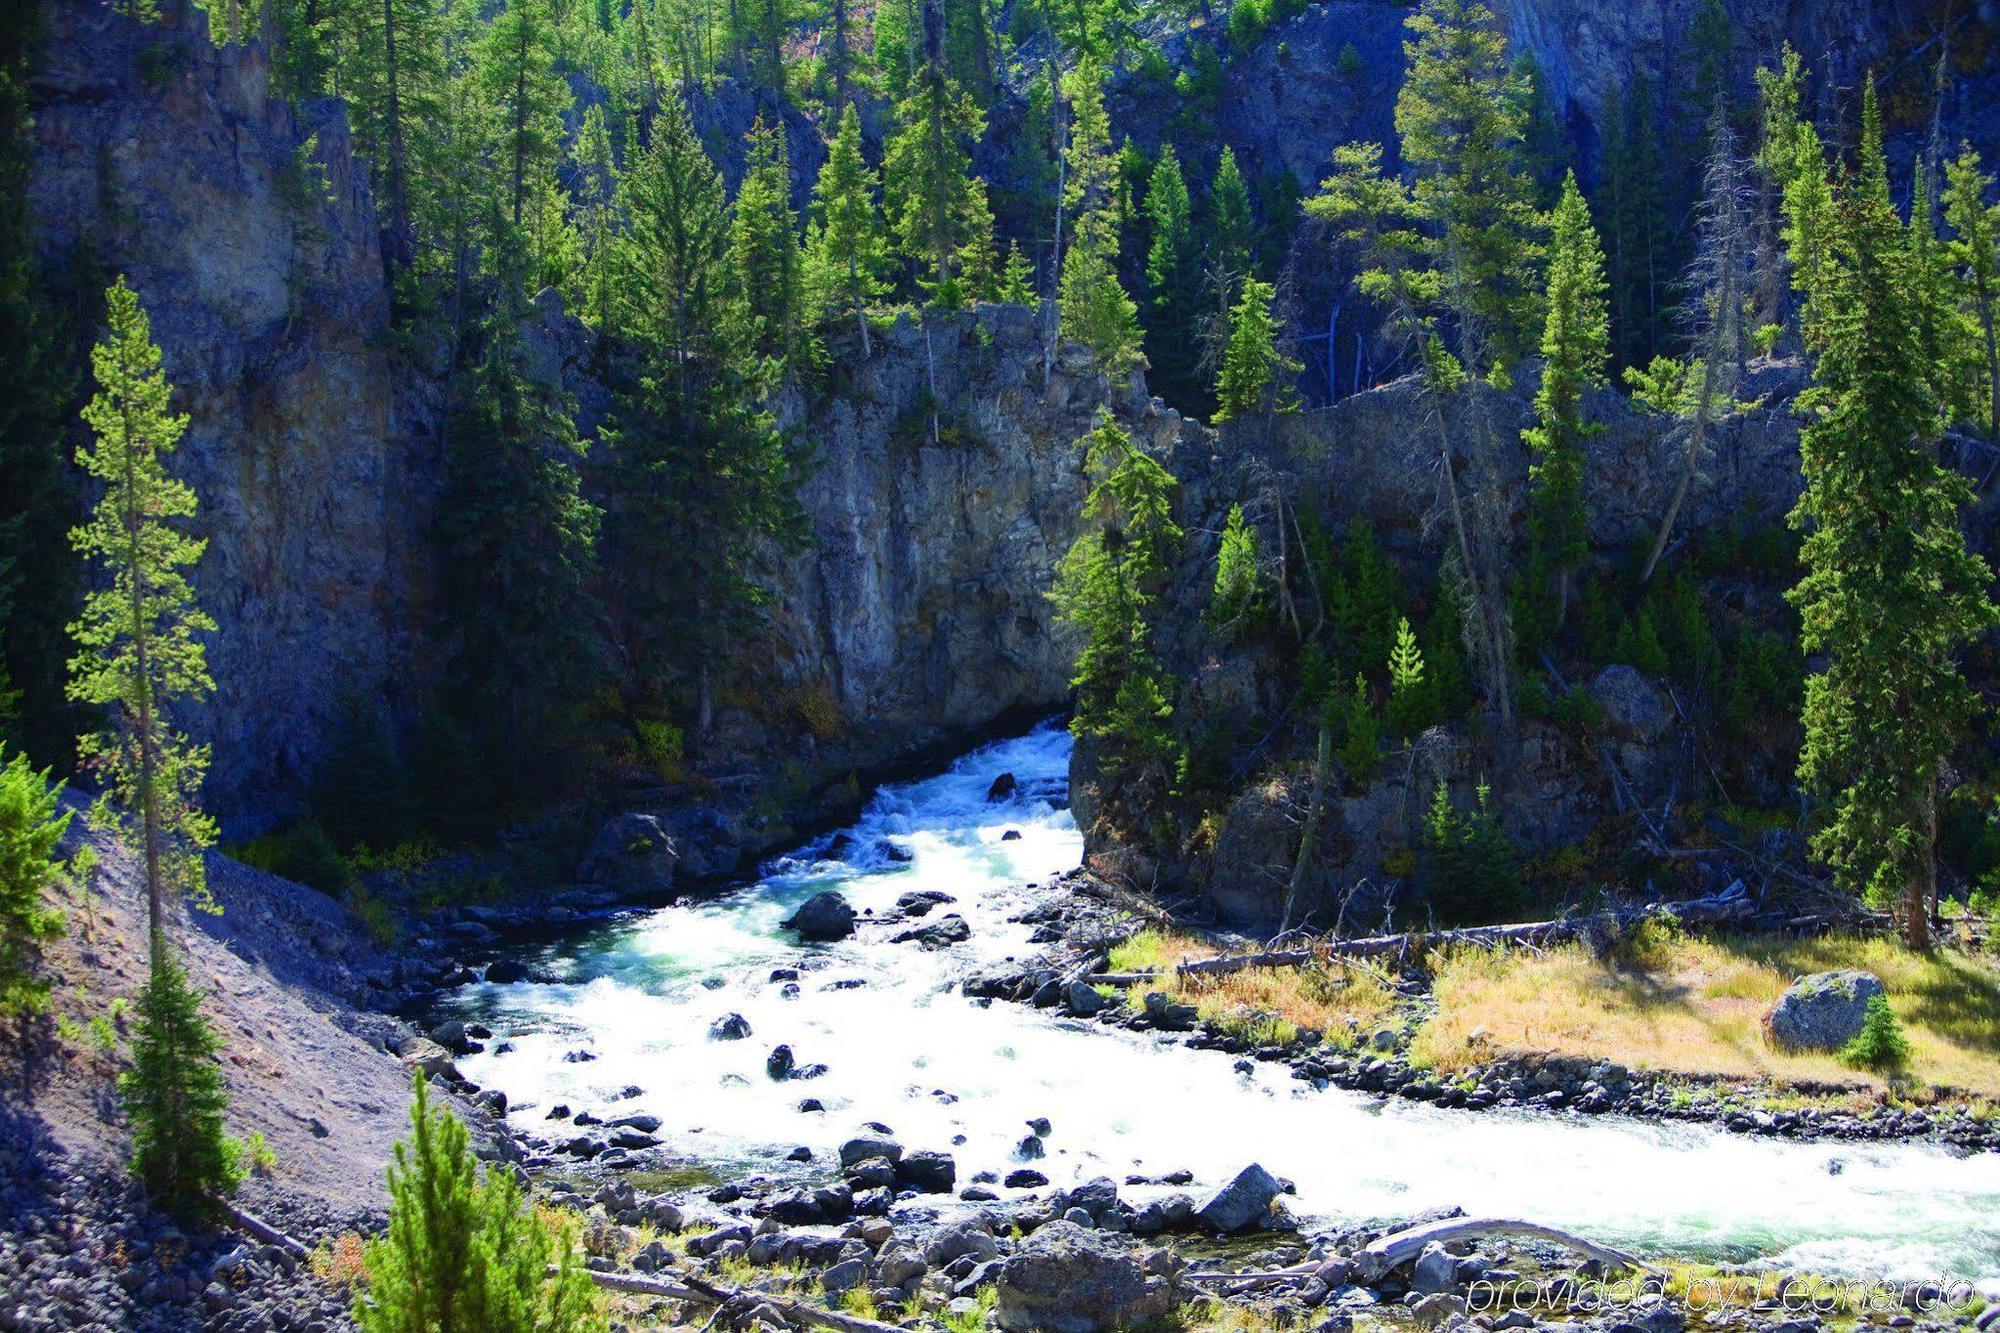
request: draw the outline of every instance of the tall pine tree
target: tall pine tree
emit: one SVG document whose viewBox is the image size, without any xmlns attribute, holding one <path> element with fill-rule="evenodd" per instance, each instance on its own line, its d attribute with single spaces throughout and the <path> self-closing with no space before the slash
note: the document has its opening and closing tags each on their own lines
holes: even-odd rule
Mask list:
<svg viewBox="0 0 2000 1333">
<path fill-rule="evenodd" d="M 1086 58 L 1064 80 L 1071 111 L 1071 134 L 1064 194 L 1073 222 L 1063 259 L 1059 291 L 1062 334 L 1090 347 L 1107 371 L 1117 377 L 1137 361 L 1139 340 L 1135 307 L 1118 278 L 1120 219 L 1117 197 L 1117 161 L 1111 149 L 1108 117 L 1103 103 L 1101 70 Z"/>
<path fill-rule="evenodd" d="M 791 207 L 789 158 L 782 126 L 771 127 L 760 117 L 747 136 L 747 167 L 733 208 L 732 261 L 742 309 L 748 314 L 750 349 L 785 367 L 797 369 L 809 364 L 811 354 L 806 322 L 803 262 L 795 215 Z"/>
<path fill-rule="evenodd" d="M 859 333 L 864 357 L 872 355 L 867 308 L 888 291 L 884 275 L 889 257 L 884 224 L 876 198 L 877 178 L 863 156 L 859 117 L 854 106 L 846 107 L 814 190 L 812 230 L 807 251 L 808 285 L 822 322 L 852 320 Z"/>
<path fill-rule="evenodd" d="M 1145 211 L 1149 225 L 1146 273 L 1145 344 L 1152 371 L 1150 382 L 1170 403 L 1192 405 L 1197 391 L 1198 340 L 1193 336 L 1199 320 L 1199 273 L 1190 193 L 1172 144 L 1166 144 L 1152 170 L 1145 197 Z"/>
<path fill-rule="evenodd" d="M 1939 409 L 1930 379 L 1911 372 L 1921 358 L 1921 321 L 1909 238 L 1891 203 L 1871 80 L 1867 89 L 1859 175 L 1834 196 L 1822 259 L 1802 271 L 1814 277 L 1805 330 L 1816 373 L 1800 448 L 1806 488 L 1791 519 L 1806 534 L 1800 554 L 1806 573 L 1790 597 L 1801 613 L 1801 645 L 1826 663 L 1807 680 L 1799 774 L 1804 785 L 1828 795 L 1830 808 L 1812 843 L 1842 884 L 1894 908 L 1911 947 L 1926 947 L 1935 892 L 1939 770 L 1977 703 L 1957 668 L 1957 651 L 2000 618 L 1986 593 L 1991 571 L 1966 548 L 1958 514 L 1972 499 L 1969 484 L 1938 459 Z"/>
<path fill-rule="evenodd" d="M 1522 433 L 1533 455 L 1528 526 L 1529 551 L 1522 598 L 1527 615 L 1516 614 L 1517 633 L 1523 643 L 1543 641 L 1562 626 L 1567 613 L 1572 578 L 1588 558 L 1587 521 L 1584 500 L 1584 441 L 1602 428 L 1584 420 L 1583 395 L 1605 383 L 1609 336 L 1602 251 L 1574 173 L 1568 174 L 1555 214 L 1542 343 L 1543 373 L 1535 401 L 1536 423 Z"/>
</svg>

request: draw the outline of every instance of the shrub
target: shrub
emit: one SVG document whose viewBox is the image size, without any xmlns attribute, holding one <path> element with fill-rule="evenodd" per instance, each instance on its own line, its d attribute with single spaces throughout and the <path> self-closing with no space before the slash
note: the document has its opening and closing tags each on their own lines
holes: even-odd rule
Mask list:
<svg viewBox="0 0 2000 1333">
<path fill-rule="evenodd" d="M 1363 58 L 1353 43 L 1350 41 L 1343 44 L 1336 58 L 1336 69 L 1340 78 L 1350 82 L 1360 77 L 1364 71 Z"/>
<path fill-rule="evenodd" d="M 636 747 L 639 759 L 648 770 L 664 782 L 677 783 L 684 778 L 685 738 L 683 729 L 664 719 L 641 718 L 635 724 Z"/>
<path fill-rule="evenodd" d="M 49 983 L 30 974 L 39 944 L 61 934 L 62 915 L 45 904 L 44 893 L 61 868 L 55 852 L 72 815 L 57 810 L 61 787 L 50 785 L 48 771 L 34 772 L 23 754 L 8 760 L 0 749 L 0 1018 L 40 1013 L 46 1005 Z"/>
<path fill-rule="evenodd" d="M 222 1043 L 200 1012 L 200 996 L 172 948 L 159 943 L 150 978 L 140 997 L 138 1027 L 132 1046 L 132 1067 L 120 1080 L 121 1099 L 132 1124 L 132 1168 L 157 1206 L 191 1224 L 212 1221 L 223 1212 L 221 1201 L 233 1193 L 242 1179 L 241 1146 L 225 1134 L 222 1117 L 229 1098 L 216 1057 Z"/>
<path fill-rule="evenodd" d="M 446 1109 L 430 1107 L 426 1080 L 415 1078 L 411 1137 L 397 1145 L 388 1176 L 391 1205 L 388 1231 L 365 1247 L 367 1286 L 354 1305 L 355 1320 L 364 1333 L 580 1333 L 605 1327 L 601 1305 L 582 1267 L 576 1228 L 526 1206 L 512 1177 L 499 1171 L 481 1176 L 471 1152 L 467 1127 Z"/>
<path fill-rule="evenodd" d="M 1848 1065 L 1886 1075 L 1899 1074 L 1908 1067 L 1909 1045 L 1898 1019 L 1885 996 L 1877 994 L 1868 1000 L 1862 1031 L 1841 1050 L 1840 1059 Z"/>
<path fill-rule="evenodd" d="M 1240 503 L 1230 509 L 1220 544 L 1209 610 L 1209 620 L 1229 638 L 1251 611 L 1257 594 L 1259 556 L 1256 530 L 1247 523 Z"/>
<path fill-rule="evenodd" d="M 230 850 L 237 860 L 283 878 L 312 887 L 329 894 L 339 894 L 352 880 L 352 868 L 318 819 L 309 816 L 280 831 L 264 834 Z"/>
<path fill-rule="evenodd" d="M 1461 814 L 1452 804 L 1446 784 L 1438 783 L 1425 821 L 1424 844 L 1426 860 L 1424 884 L 1433 915 L 1444 925 L 1470 924 L 1509 919 L 1520 905 L 1522 885 L 1516 856 L 1490 807 L 1490 789 L 1483 783 L 1478 787 L 1475 807 Z"/>
</svg>

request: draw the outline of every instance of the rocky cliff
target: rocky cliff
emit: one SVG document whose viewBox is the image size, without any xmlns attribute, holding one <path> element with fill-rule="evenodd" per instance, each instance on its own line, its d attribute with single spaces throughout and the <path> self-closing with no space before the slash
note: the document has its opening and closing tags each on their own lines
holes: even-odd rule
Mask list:
<svg viewBox="0 0 2000 1333">
<path fill-rule="evenodd" d="M 311 774 L 336 694 L 347 686 L 378 693 L 402 665 L 408 571 L 422 549 L 405 479 L 414 451 L 412 424 L 399 415 L 396 370 L 383 344 L 388 314 L 371 199 L 350 150 L 344 110 L 337 102 L 296 109 L 272 93 L 270 64 L 261 46 L 214 48 L 202 13 L 183 3 L 165 3 L 159 23 L 141 24 L 94 0 L 51 0 L 44 57 L 34 75 L 37 156 L 28 201 L 43 249 L 52 256 L 91 257 L 127 277 L 142 299 L 190 426 L 175 466 L 201 495 L 200 530 L 211 542 L 197 578 L 201 601 L 227 629 L 209 649 L 218 689 L 211 705 L 181 719 L 192 733 L 214 741 L 211 802 L 233 817 L 279 810 Z"/>
</svg>

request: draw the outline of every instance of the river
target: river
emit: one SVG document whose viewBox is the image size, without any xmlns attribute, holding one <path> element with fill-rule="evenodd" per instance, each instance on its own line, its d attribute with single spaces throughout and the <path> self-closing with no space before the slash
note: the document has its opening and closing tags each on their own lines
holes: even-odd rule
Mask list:
<svg viewBox="0 0 2000 1333">
<path fill-rule="evenodd" d="M 1700 1127 L 1504 1111 L 1471 1112 L 1301 1085 L 1280 1065 L 1239 1073 L 1228 1055 L 1162 1046 L 1154 1039 L 1001 1002 L 984 1007 L 958 994 L 955 981 L 984 962 L 1030 954 L 1029 927 L 1007 921 L 1036 899 L 1030 887 L 1078 864 L 1082 845 L 1064 800 L 1069 738 L 1049 726 L 967 755 L 938 777 L 881 788 L 833 856 L 829 837 L 769 865 L 758 881 L 522 948 L 534 981 L 465 987 L 448 1003 L 451 1015 L 488 1022 L 497 1040 L 459 1065 L 478 1084 L 503 1089 L 530 1126 L 555 1102 L 606 1116 L 650 1112 L 673 1152 L 721 1171 L 812 1172 L 784 1159 L 798 1145 L 820 1160 L 869 1120 L 884 1123 L 908 1146 L 953 1151 L 962 1184 L 981 1168 L 1006 1173 L 1029 1118 L 1048 1117 L 1047 1157 L 1034 1164 L 1059 1184 L 1099 1174 L 1194 1172 L 1196 1194 L 1254 1159 L 1298 1183 L 1295 1211 L 1306 1219 L 1391 1219 L 1443 1204 L 1544 1221 L 1653 1254 L 1764 1258 L 1813 1271 L 1912 1278 L 1966 1276 L 2000 1292 L 2000 1154 L 1959 1159 L 1925 1146 L 1813 1145 L 1749 1138 Z M 802 945 L 779 924 L 804 898 L 831 887 L 879 917 L 909 890 L 940 890 L 971 926 L 970 940 L 937 952 L 886 941 L 891 929 L 863 919 L 857 937 L 835 945 Z M 769 1078 L 765 1056 L 780 1042 L 825 1073 L 809 1080 Z M 748 1019 L 749 1039 L 711 1040 L 709 1026 L 730 1012 Z M 1004 771 L 1020 783 L 1010 800 L 988 803 L 987 788 Z M 797 968 L 796 992 L 771 974 Z M 827 1110 L 799 1111 L 808 1096 Z"/>
</svg>

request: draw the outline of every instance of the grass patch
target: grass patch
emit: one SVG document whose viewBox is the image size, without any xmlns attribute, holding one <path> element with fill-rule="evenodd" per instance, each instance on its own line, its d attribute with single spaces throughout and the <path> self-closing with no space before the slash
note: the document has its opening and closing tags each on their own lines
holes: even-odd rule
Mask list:
<svg viewBox="0 0 2000 1333">
<path fill-rule="evenodd" d="M 942 1323 L 949 1333 L 985 1333 L 990 1326 L 994 1309 L 997 1305 L 997 1285 L 987 1285 L 978 1289 L 974 1296 L 977 1304 L 973 1310 L 960 1314 L 942 1314 Z"/>
<path fill-rule="evenodd" d="M 1204 1023 L 1227 1034 L 1258 1045 L 1291 1044 L 1305 1031 L 1319 1032 L 1338 1045 L 1349 1042 L 1353 1033 L 1379 1023 L 1395 1010 L 1399 996 L 1385 974 L 1364 963 L 1330 959 L 1300 967 L 1251 969 L 1214 976 L 1176 976 L 1169 969 L 1182 962 L 1218 956 L 1215 948 L 1190 935 L 1151 929 L 1139 932 L 1110 951 L 1109 972 L 1155 971 L 1162 974 L 1156 981 L 1131 988 L 1130 1003 L 1138 1008 L 1146 991 L 1158 990 L 1176 1002 L 1195 1006 Z"/>
<path fill-rule="evenodd" d="M 1419 1062 L 1447 1072 L 1480 1063 L 1502 1050 L 1540 1050 L 1613 1060 L 1634 1068 L 1781 1081 L 1889 1085 L 1884 1075 L 1856 1073 L 1836 1052 L 1798 1053 L 1775 1049 L 1764 1037 L 1762 1017 L 1792 980 L 1803 974 L 1849 967 L 1880 976 L 1909 1045 L 1907 1068 L 1912 1079 L 1990 1097 L 2000 1095 L 2000 966 L 1990 957 L 1947 948 L 1916 955 L 1887 937 L 1830 936 L 1817 939 L 1713 938 L 1671 932 L 1601 961 L 1579 943 L 1536 954 L 1460 949 L 1434 959 L 1438 1014 L 1419 1031 L 1411 1053 Z"/>
</svg>

